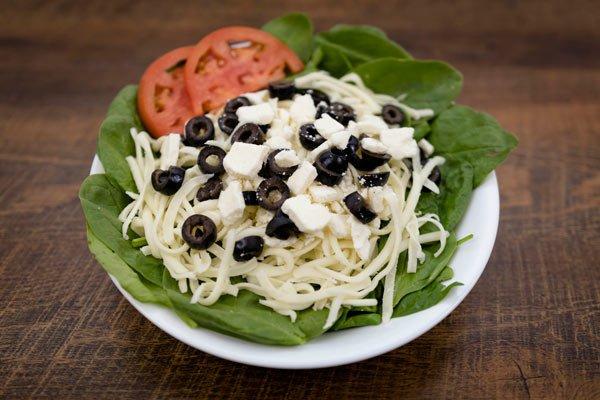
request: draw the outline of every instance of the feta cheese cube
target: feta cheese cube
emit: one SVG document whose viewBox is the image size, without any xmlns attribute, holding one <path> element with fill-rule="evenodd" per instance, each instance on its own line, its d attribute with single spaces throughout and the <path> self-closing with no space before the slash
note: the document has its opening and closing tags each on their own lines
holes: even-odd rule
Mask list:
<svg viewBox="0 0 600 400">
<path fill-rule="evenodd" d="M 331 218 L 329 222 L 328 226 L 333 235 L 337 238 L 344 238 L 350 236 L 350 228 L 348 220 L 348 217 L 340 214 L 331 214 Z"/>
<path fill-rule="evenodd" d="M 290 177 L 287 182 L 287 184 L 292 194 L 297 195 L 304 193 L 311 184 L 313 183 L 317 176 L 317 172 L 315 167 L 307 161 L 303 161 L 299 167 Z"/>
<path fill-rule="evenodd" d="M 316 129 L 324 138 L 328 139 L 333 133 L 338 132 L 344 130 L 344 126 L 327 114 L 322 114 L 321 118 L 317 119 L 314 123 Z"/>
<path fill-rule="evenodd" d="M 344 130 L 344 131 L 335 132 L 330 136 L 329 141 L 332 147 L 335 147 L 339 149 L 345 149 L 347 145 L 351 135 L 352 134 L 348 131 Z"/>
<path fill-rule="evenodd" d="M 223 165 L 228 174 L 238 177 L 251 178 L 255 177 L 260 170 L 266 157 L 267 157 L 269 150 L 268 146 L 251 144 L 240 142 L 234 142 L 223 161 Z"/>
<path fill-rule="evenodd" d="M 384 201 L 383 191 L 382 187 L 370 187 L 367 191 L 367 195 L 366 199 L 370 209 L 374 212 L 378 214 L 383 211 L 385 206 Z"/>
<path fill-rule="evenodd" d="M 291 219 L 301 232 L 310 233 L 314 234 L 320 232 L 326 227 L 330 220 L 331 214 L 325 206 L 311 203 L 308 195 L 301 195 L 289 198 L 282 205 L 281 210 Z"/>
<path fill-rule="evenodd" d="M 249 123 L 247 122 L 255 123 L 261 125 L 270 124 L 273 120 L 275 116 L 275 110 L 270 103 L 262 103 L 260 104 L 240 107 L 236 112 L 240 124 Z"/>
<path fill-rule="evenodd" d="M 296 124 L 301 125 L 310 122 L 314 121 L 316 110 L 312 97 L 308 94 L 299 96 L 295 96 L 293 103 L 290 108 L 290 115 L 292 119 Z"/>
<path fill-rule="evenodd" d="M 368 226 L 364 224 L 359 221 L 353 216 L 349 216 L 348 219 L 350 226 L 351 236 L 355 249 L 362 260 L 369 260 L 373 247 L 369 240 L 371 233 L 371 231 Z"/>
<path fill-rule="evenodd" d="M 361 133 L 370 134 L 378 134 L 382 131 L 388 129 L 388 126 L 384 120 L 380 117 L 373 115 L 368 115 L 363 116 L 357 123 L 357 128 Z"/>
<path fill-rule="evenodd" d="M 276 154 L 274 158 L 276 164 L 283 168 L 287 168 L 295 166 L 300 164 L 300 160 L 296 154 L 295 150 L 283 150 Z"/>
<path fill-rule="evenodd" d="M 269 97 L 268 92 L 268 90 L 264 89 L 266 90 L 262 90 L 255 92 L 251 92 L 240 95 L 244 97 L 245 97 L 254 105 L 262 103 L 268 101 Z"/>
<path fill-rule="evenodd" d="M 229 183 L 229 184 L 221 193 L 218 200 L 218 208 L 224 225 L 232 225 L 238 223 L 243 216 L 243 213 L 245 208 L 245 204 L 242 192 L 242 188 L 240 182 L 234 181 Z"/>
<path fill-rule="evenodd" d="M 308 190 L 313 200 L 318 203 L 325 203 L 339 200 L 343 197 L 343 193 L 340 192 L 334 188 L 322 185 L 311 185 Z"/>
<path fill-rule="evenodd" d="M 401 159 L 414 156 L 419 152 L 418 147 L 416 142 L 413 138 L 414 129 L 410 127 L 404 127 L 402 128 L 394 128 L 385 130 L 380 133 L 380 140 L 387 149 L 387 153 L 391 155 L 395 159 Z"/>
<path fill-rule="evenodd" d="M 387 152 L 387 147 L 380 141 L 372 138 L 366 137 L 368 138 L 363 138 L 361 141 L 361 147 L 364 149 L 373 153 L 379 154 L 383 154 Z"/>
<path fill-rule="evenodd" d="M 284 138 L 280 136 L 271 136 L 265 143 L 265 145 L 269 148 L 273 150 L 280 149 L 291 149 L 292 145 L 289 141 Z"/>
</svg>

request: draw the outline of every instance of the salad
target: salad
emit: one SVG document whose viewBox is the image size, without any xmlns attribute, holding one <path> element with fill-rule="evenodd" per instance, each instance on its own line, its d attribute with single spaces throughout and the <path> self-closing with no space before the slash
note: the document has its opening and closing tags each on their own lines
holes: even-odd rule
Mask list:
<svg viewBox="0 0 600 400">
<path fill-rule="evenodd" d="M 267 23 L 262 29 L 235 26 L 217 29 L 192 46 L 180 47 L 161 56 L 146 69 L 138 85 L 128 85 L 116 96 L 100 129 L 97 152 L 106 173 L 89 176 L 81 186 L 80 197 L 86 219 L 89 248 L 100 263 L 136 300 L 168 306 L 191 327 L 202 327 L 262 344 L 299 345 L 325 332 L 390 322 L 392 318 L 414 313 L 439 303 L 456 285 L 450 263 L 453 253 L 467 238 L 458 239 L 453 233 L 468 205 L 471 193 L 518 143 L 488 115 L 454 103 L 463 83 L 460 73 L 444 62 L 416 60 L 376 27 L 341 25 L 314 35 L 310 20 L 302 14 L 290 14 Z"/>
</svg>

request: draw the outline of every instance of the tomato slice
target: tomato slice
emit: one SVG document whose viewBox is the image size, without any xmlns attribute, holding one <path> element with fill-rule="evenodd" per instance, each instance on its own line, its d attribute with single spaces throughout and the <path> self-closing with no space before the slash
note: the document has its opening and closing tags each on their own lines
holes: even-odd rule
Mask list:
<svg viewBox="0 0 600 400">
<path fill-rule="evenodd" d="M 189 46 L 173 50 L 156 59 L 145 71 L 140 81 L 137 99 L 138 111 L 145 127 L 153 136 L 157 137 L 171 133 L 182 133 L 185 122 L 194 115 L 184 81 L 184 64 L 193 47 Z"/>
<path fill-rule="evenodd" d="M 189 55 L 185 68 L 185 78 L 186 86 L 192 102 L 192 107 L 197 114 L 201 114 L 217 108 L 224 104 L 227 100 L 246 92 L 258 90 L 265 87 L 269 82 L 284 78 L 287 72 L 300 72 L 304 67 L 302 62 L 291 49 L 269 33 L 249 27 L 234 26 L 219 29 L 202 38 Z"/>
</svg>

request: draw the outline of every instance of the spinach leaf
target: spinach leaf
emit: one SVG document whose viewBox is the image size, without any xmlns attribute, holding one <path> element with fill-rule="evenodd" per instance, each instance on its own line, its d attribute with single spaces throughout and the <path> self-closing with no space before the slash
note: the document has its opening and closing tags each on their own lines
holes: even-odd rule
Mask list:
<svg viewBox="0 0 600 400">
<path fill-rule="evenodd" d="M 400 317 L 418 312 L 428 308 L 438 303 L 443 300 L 453 287 L 459 286 L 463 285 L 458 282 L 451 283 L 450 285 L 446 286 L 436 280 L 420 290 L 409 294 L 403 297 L 395 307 L 393 312 L 392 317 Z"/>
<path fill-rule="evenodd" d="M 321 43 L 319 47 L 321 54 L 321 59 L 318 65 L 317 69 L 325 70 L 335 77 L 340 77 L 349 72 L 352 68 L 352 64 L 346 55 L 341 51 L 335 47 L 325 43 Z"/>
<path fill-rule="evenodd" d="M 352 308 L 343 308 L 340 318 L 336 322 L 331 329 L 335 331 L 357 327 L 371 325 L 377 325 L 381 323 L 381 314 L 373 312 L 369 313 L 358 313 L 354 312 Z"/>
<path fill-rule="evenodd" d="M 258 303 L 260 296 L 245 290 L 240 291 L 237 297 L 227 295 L 223 296 L 214 304 L 209 307 L 190 303 L 191 297 L 190 293 L 181 293 L 176 282 L 166 271 L 164 275 L 163 286 L 175 309 L 182 313 L 202 327 L 244 339 L 266 344 L 285 345 L 297 345 L 305 342 L 308 338 L 299 327 L 294 325 L 288 317 L 281 315 Z"/>
<path fill-rule="evenodd" d="M 106 246 L 143 277 L 152 283 L 159 286 L 162 284 L 162 272 L 164 267 L 161 261 L 151 256 L 145 256 L 137 249 L 132 246 L 131 242 L 123 238 L 121 232 L 122 223 L 118 218 L 118 214 L 129 202 L 128 198 L 114 180 L 107 175 L 99 174 L 86 177 L 80 189 L 79 196 L 86 219 L 93 234 Z"/>
<path fill-rule="evenodd" d="M 338 25 L 328 31 L 318 34 L 315 38 L 316 43 L 322 46 L 327 59 L 331 51 L 336 50 L 347 58 L 351 65 L 355 67 L 366 62 L 380 58 L 389 57 L 404 59 L 410 59 L 411 57 L 402 47 L 387 38 L 382 32 L 371 27 L 364 26 Z"/>
<path fill-rule="evenodd" d="M 436 114 L 447 108 L 460 93 L 462 86 L 462 75 L 448 64 L 438 61 L 403 60 L 391 58 L 384 58 L 365 63 L 355 68 L 355 72 L 360 76 L 368 87 L 377 93 L 384 93 L 397 97 L 405 95 L 403 102 L 410 106 L 417 108 L 432 108 Z"/>
<path fill-rule="evenodd" d="M 123 190 L 135 191 L 136 187 L 125 157 L 134 154 L 135 148 L 133 140 L 128 133 L 132 127 L 139 129 L 143 129 L 136 110 L 137 89 L 137 85 L 128 85 L 123 88 L 112 102 L 109 108 L 106 118 L 101 125 L 97 145 L 97 153 L 105 169 L 106 173 L 116 180 Z"/>
<path fill-rule="evenodd" d="M 301 13 L 291 13 L 267 22 L 261 29 L 268 32 L 280 39 L 289 47 L 305 62 L 310 58 L 313 44 L 313 28 L 312 23 L 306 15 Z"/>
<path fill-rule="evenodd" d="M 415 129 L 413 136 L 413 138 L 417 141 L 418 141 L 428 135 L 431 130 L 431 128 L 429 124 L 426 120 L 420 120 L 413 124 L 413 128 Z"/>
<path fill-rule="evenodd" d="M 88 245 L 91 252 L 104 269 L 117 280 L 122 287 L 136 299 L 142 302 L 156 303 L 168 306 L 170 303 L 161 286 L 158 286 L 142 278 L 127 265 L 119 256 L 100 241 L 94 234 L 87 224 L 87 235 Z"/>
<path fill-rule="evenodd" d="M 432 125 L 432 130 L 428 138 L 438 153 L 447 158 L 469 164 L 473 167 L 473 186 L 476 187 L 481 184 L 485 177 L 499 165 L 516 146 L 518 142 L 514 136 L 502 128 L 494 118 L 487 114 L 478 112 L 466 106 L 455 106 L 439 114 Z"/>
<path fill-rule="evenodd" d="M 401 253 L 398 263 L 398 268 L 395 279 L 394 302 L 395 306 L 405 296 L 410 293 L 418 291 L 434 281 L 448 264 L 457 247 L 456 237 L 452 234 L 448 237 L 444 251 L 436 258 L 433 254 L 437 251 L 438 245 L 436 244 L 427 246 L 423 248 L 426 258 L 422 264 L 418 265 L 416 273 L 407 273 L 406 269 L 407 261 L 407 251 Z"/>
<path fill-rule="evenodd" d="M 442 179 L 440 186 L 439 184 L 440 193 L 436 194 L 431 192 L 422 193 L 417 204 L 417 211 L 424 213 L 433 213 L 439 216 L 442 223 L 446 230 L 452 231 L 457 226 L 468 207 L 473 187 L 473 169 L 469 163 L 448 159 L 440 168 Z M 431 229 L 424 229 L 421 231 L 427 231 Z"/>
</svg>

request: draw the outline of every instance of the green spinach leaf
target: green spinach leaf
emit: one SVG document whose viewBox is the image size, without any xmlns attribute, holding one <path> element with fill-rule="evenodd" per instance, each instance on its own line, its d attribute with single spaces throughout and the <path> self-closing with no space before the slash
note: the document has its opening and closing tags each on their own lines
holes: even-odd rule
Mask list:
<svg viewBox="0 0 600 400">
<path fill-rule="evenodd" d="M 379 30 L 366 26 L 339 25 L 326 32 L 322 32 L 315 37 L 315 41 L 322 46 L 327 57 L 329 53 L 335 50 L 344 55 L 353 67 L 379 58 L 390 57 L 402 59 L 410 59 L 411 57 L 402 47 L 390 40 Z"/>
<path fill-rule="evenodd" d="M 409 294 L 403 297 L 395 307 L 393 312 L 392 317 L 399 317 L 415 313 L 423 310 L 435 305 L 444 299 L 453 287 L 459 286 L 463 285 L 457 281 L 446 286 L 436 280 L 420 290 Z"/>
<path fill-rule="evenodd" d="M 343 308 L 340 317 L 336 322 L 331 329 L 335 331 L 363 326 L 373 325 L 377 325 L 381 323 L 381 314 L 375 312 L 365 313 L 356 313 L 353 308 Z"/>
<path fill-rule="evenodd" d="M 473 186 L 476 187 L 481 184 L 487 175 L 499 165 L 518 144 L 517 139 L 511 134 L 503 129 L 494 118 L 485 113 L 478 112 L 466 106 L 455 106 L 439 114 L 432 125 L 432 130 L 428 138 L 438 153 L 447 158 L 469 164 L 473 167 Z"/>
<path fill-rule="evenodd" d="M 118 214 L 129 202 L 128 198 L 114 180 L 104 174 L 87 176 L 80 189 L 79 196 L 86 219 L 93 234 L 105 245 L 138 273 L 153 284 L 160 286 L 162 282 L 163 265 L 161 261 L 151 256 L 145 256 L 137 249 L 132 246 L 131 242 L 123 238 L 121 232 L 122 223 L 118 218 Z"/>
<path fill-rule="evenodd" d="M 106 271 L 116 279 L 122 287 L 136 299 L 142 302 L 156 303 L 168 306 L 170 303 L 161 286 L 158 286 L 142 278 L 127 265 L 119 256 L 100 241 L 94 234 L 87 224 L 87 237 L 89 249 L 96 259 Z"/>
<path fill-rule="evenodd" d="M 448 64 L 438 61 L 405 60 L 390 58 L 383 58 L 362 64 L 354 69 L 368 87 L 377 93 L 384 93 L 395 97 L 404 96 L 403 102 L 410 106 L 417 108 L 432 108 L 436 114 L 448 107 L 460 93 L 462 86 L 462 75 Z"/>
<path fill-rule="evenodd" d="M 426 258 L 422 264 L 418 265 L 416 273 L 406 273 L 407 257 L 407 251 L 401 253 L 398 263 L 398 269 L 396 274 L 394 296 L 394 305 L 398 304 L 401 299 L 408 294 L 420 290 L 435 280 L 448 264 L 457 247 L 455 236 L 451 234 L 448 238 L 446 244 L 444 251 L 436 258 L 433 254 L 437 251 L 438 245 L 436 244 L 427 246 L 423 248 Z"/>
<path fill-rule="evenodd" d="M 313 28 L 312 23 L 306 15 L 301 13 L 293 13 L 271 20 L 265 24 L 262 29 L 270 33 L 278 38 L 294 51 L 306 63 L 311 55 L 313 44 Z"/>
<path fill-rule="evenodd" d="M 465 212 L 469 204 L 473 187 L 473 169 L 469 163 L 448 159 L 440 168 L 442 179 L 440 186 L 439 184 L 440 193 L 436 194 L 431 192 L 422 193 L 417 204 L 417 211 L 424 213 L 433 213 L 439 216 L 442 223 L 446 230 L 452 231 L 457 226 Z M 421 231 L 426 231 L 429 229 L 424 229 Z"/>
<path fill-rule="evenodd" d="M 125 157 L 134 154 L 135 150 L 134 142 L 129 133 L 131 128 L 134 127 L 141 130 L 142 126 L 136 110 L 137 89 L 137 85 L 128 85 L 121 90 L 111 104 L 106 118 L 101 125 L 97 145 L 97 152 L 107 174 L 117 181 L 124 190 L 135 191 L 136 187 Z"/>
<path fill-rule="evenodd" d="M 177 282 L 165 271 L 163 286 L 174 307 L 193 321 L 199 326 L 244 339 L 266 344 L 285 345 L 297 345 L 305 342 L 307 338 L 302 329 L 292 323 L 288 317 L 281 315 L 258 303 L 260 296 L 245 290 L 240 291 L 237 297 L 227 295 L 223 296 L 214 304 L 209 307 L 190 303 L 191 297 L 189 293 L 180 293 Z"/>
</svg>

